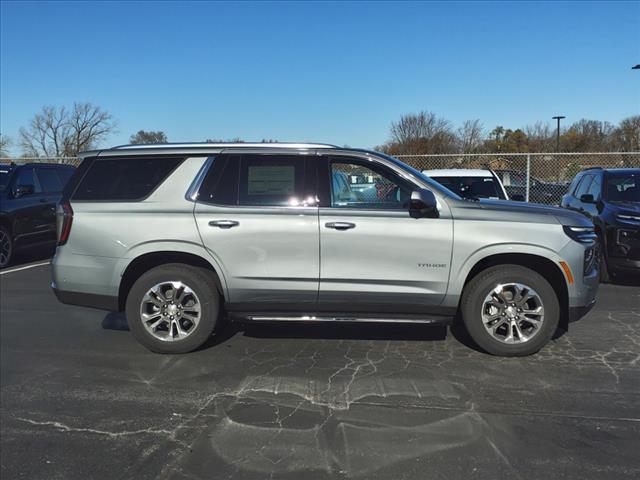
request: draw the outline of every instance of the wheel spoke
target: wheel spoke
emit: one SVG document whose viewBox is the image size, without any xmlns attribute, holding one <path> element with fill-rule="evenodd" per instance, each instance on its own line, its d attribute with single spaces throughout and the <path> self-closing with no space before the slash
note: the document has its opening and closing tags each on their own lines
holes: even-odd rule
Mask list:
<svg viewBox="0 0 640 480">
<path fill-rule="evenodd" d="M 149 289 L 142 299 L 140 306 L 140 320 L 147 331 L 157 339 L 163 341 L 179 341 L 189 336 L 198 326 L 201 316 L 201 308 L 199 299 L 193 290 L 181 281 L 168 281 L 158 284 Z"/>
<path fill-rule="evenodd" d="M 537 334 L 544 321 L 544 308 L 541 297 L 534 289 L 527 285 L 520 283 L 502 283 L 497 285 L 487 293 L 482 307 L 481 316 L 482 322 L 487 332 L 496 340 L 502 343 L 513 344 L 527 342 Z"/>
</svg>

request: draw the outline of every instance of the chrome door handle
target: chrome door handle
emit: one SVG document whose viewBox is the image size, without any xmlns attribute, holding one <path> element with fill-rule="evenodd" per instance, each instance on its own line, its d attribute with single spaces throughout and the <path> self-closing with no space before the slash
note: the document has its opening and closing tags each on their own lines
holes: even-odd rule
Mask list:
<svg viewBox="0 0 640 480">
<path fill-rule="evenodd" d="M 356 227 L 356 224 L 348 222 L 329 222 L 325 224 L 325 228 L 330 228 L 338 230 L 345 230 L 352 229 Z"/>
<path fill-rule="evenodd" d="M 208 222 L 209 226 L 213 226 L 225 229 L 231 228 L 239 225 L 239 221 L 229 220 L 214 220 L 216 221 L 212 221 Z"/>
</svg>

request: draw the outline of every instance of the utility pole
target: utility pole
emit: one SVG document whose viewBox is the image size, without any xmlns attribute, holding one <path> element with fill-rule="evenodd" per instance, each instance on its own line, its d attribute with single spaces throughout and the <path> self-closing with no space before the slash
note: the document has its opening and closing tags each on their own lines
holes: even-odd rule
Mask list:
<svg viewBox="0 0 640 480">
<path fill-rule="evenodd" d="M 553 119 L 557 120 L 557 126 L 556 145 L 556 152 L 560 152 L 560 120 L 567 118 L 564 116 L 554 116 Z"/>
</svg>

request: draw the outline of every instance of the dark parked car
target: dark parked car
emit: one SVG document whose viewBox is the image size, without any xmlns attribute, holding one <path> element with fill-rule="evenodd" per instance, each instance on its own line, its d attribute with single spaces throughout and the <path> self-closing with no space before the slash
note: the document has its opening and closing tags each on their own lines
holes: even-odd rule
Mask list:
<svg viewBox="0 0 640 480">
<path fill-rule="evenodd" d="M 591 218 L 594 223 L 601 244 L 601 279 L 606 282 L 610 276 L 623 272 L 640 274 L 640 169 L 625 168 L 617 169 L 592 168 L 581 172 L 576 176 L 570 186 L 569 191 L 562 199 L 561 206 L 581 212 Z"/>
<path fill-rule="evenodd" d="M 0 165 L 0 268 L 8 266 L 16 250 L 43 245 L 56 245 L 56 205 L 60 198 L 65 185 L 76 169 L 72 166 L 56 164 L 37 163 L 18 165 Z"/>
<path fill-rule="evenodd" d="M 562 197 L 567 191 L 567 184 L 546 182 L 531 176 L 531 181 L 529 187 L 529 201 L 531 202 L 552 205 L 557 205 Z M 526 199 L 526 172 L 515 170 L 494 170 L 502 182 L 510 198 L 514 199 L 519 198 Z"/>
</svg>

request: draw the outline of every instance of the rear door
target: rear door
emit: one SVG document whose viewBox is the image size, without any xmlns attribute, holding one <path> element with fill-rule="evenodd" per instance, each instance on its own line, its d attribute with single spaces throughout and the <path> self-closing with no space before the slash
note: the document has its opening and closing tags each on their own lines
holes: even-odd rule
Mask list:
<svg viewBox="0 0 640 480">
<path fill-rule="evenodd" d="M 14 220 L 13 231 L 16 244 L 29 244 L 41 242 L 47 239 L 47 224 L 44 213 L 44 201 L 41 201 L 42 197 L 42 193 L 32 165 L 20 166 L 18 171 L 14 176 L 13 181 L 10 187 L 14 198 L 11 200 L 14 213 Z M 21 196 L 16 198 L 14 192 L 18 186 L 33 186 L 33 193 Z"/>
<path fill-rule="evenodd" d="M 453 236 L 452 218 L 411 218 L 408 211 L 408 202 L 411 192 L 418 187 L 386 165 L 372 160 L 343 156 L 325 156 L 319 176 L 322 194 L 320 213 L 320 236 L 321 260 L 319 309 L 341 312 L 375 312 L 419 313 L 440 304 L 446 292 L 448 282 Z M 340 181 L 335 178 L 347 178 L 347 187 Z"/>
<path fill-rule="evenodd" d="M 215 158 L 200 189 L 195 209 L 195 216 L 200 234 L 205 247 L 223 271 L 230 297 L 228 307 L 235 310 L 313 310 L 316 306 L 319 282 L 319 242 L 317 192 L 317 157 L 313 155 L 292 154 L 288 152 L 261 154 L 223 154 Z"/>
<path fill-rule="evenodd" d="M 43 240 L 50 241 L 55 241 L 56 237 L 56 219 L 55 215 L 57 203 L 61 196 L 64 185 L 58 174 L 56 167 L 52 166 L 44 166 L 36 165 L 35 172 L 41 191 L 38 197 L 39 209 L 38 222 L 42 231 Z"/>
</svg>

